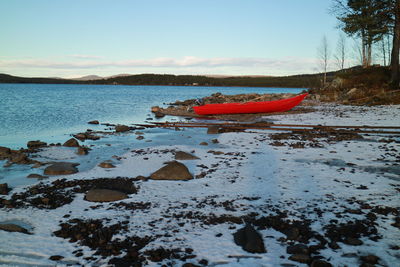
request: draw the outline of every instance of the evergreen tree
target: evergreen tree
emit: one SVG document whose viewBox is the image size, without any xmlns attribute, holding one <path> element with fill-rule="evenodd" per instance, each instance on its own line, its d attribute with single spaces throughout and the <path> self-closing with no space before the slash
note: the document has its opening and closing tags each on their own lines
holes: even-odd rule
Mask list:
<svg viewBox="0 0 400 267">
<path fill-rule="evenodd" d="M 394 14 L 393 9 L 393 0 L 334 0 L 333 12 L 334 12 L 341 23 L 340 26 L 345 33 L 351 36 L 355 36 L 360 38 L 362 42 L 362 56 L 363 66 L 366 67 L 370 66 L 372 62 L 372 45 L 383 38 L 384 35 L 391 31 L 393 23 L 393 18 Z"/>
</svg>

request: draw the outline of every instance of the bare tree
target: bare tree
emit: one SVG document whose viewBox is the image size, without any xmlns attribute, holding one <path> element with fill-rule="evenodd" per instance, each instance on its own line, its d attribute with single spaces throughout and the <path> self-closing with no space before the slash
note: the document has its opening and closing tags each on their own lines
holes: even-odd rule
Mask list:
<svg viewBox="0 0 400 267">
<path fill-rule="evenodd" d="M 336 53 L 335 51 L 334 57 L 338 69 L 343 70 L 345 66 L 346 54 L 346 38 L 344 34 L 342 33 L 340 33 L 339 38 L 337 42 Z"/>
<path fill-rule="evenodd" d="M 359 45 L 360 40 L 355 38 L 353 38 L 353 53 L 352 59 L 353 57 L 353 63 L 354 61 L 356 65 L 358 65 L 362 66 L 364 61 L 363 53 L 362 50 L 362 46 Z"/>
<path fill-rule="evenodd" d="M 323 86 L 327 85 L 326 84 L 326 79 L 328 66 L 330 55 L 329 47 L 327 39 L 325 35 L 324 35 L 322 39 L 321 43 L 317 50 L 319 63 L 320 68 L 323 72 Z"/>
</svg>

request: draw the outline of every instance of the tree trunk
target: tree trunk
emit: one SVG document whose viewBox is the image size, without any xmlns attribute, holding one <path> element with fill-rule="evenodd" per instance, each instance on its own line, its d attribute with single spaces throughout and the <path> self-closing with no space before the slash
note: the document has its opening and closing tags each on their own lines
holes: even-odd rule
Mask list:
<svg viewBox="0 0 400 267">
<path fill-rule="evenodd" d="M 400 0 L 396 0 L 395 13 L 395 23 L 393 35 L 393 41 L 391 59 L 391 80 L 390 84 L 392 89 L 399 89 L 400 76 L 399 75 L 399 60 L 400 38 Z"/>
<path fill-rule="evenodd" d="M 367 55 L 367 67 L 370 67 L 372 64 L 372 45 L 370 41 L 369 40 L 367 47 L 368 54 Z"/>
<path fill-rule="evenodd" d="M 367 47 L 366 43 L 366 39 L 364 34 L 362 34 L 362 65 L 365 69 L 367 67 L 367 63 L 366 48 Z"/>
</svg>

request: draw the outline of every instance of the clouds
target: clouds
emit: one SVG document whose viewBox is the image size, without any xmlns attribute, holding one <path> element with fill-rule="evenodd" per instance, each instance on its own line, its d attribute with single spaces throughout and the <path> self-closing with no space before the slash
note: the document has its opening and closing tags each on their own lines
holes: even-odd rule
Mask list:
<svg viewBox="0 0 400 267">
<path fill-rule="evenodd" d="M 10 59 L 4 60 L 0 60 L 0 68 L 5 69 L 57 69 L 66 71 L 77 70 L 91 70 L 94 75 L 98 70 L 111 69 L 118 71 L 140 70 L 157 72 L 158 70 L 181 73 L 188 69 L 188 74 L 197 74 L 202 73 L 206 70 L 210 73 L 220 73 L 224 70 L 229 71 L 225 74 L 237 75 L 244 74 L 258 74 L 262 73 L 266 75 L 286 75 L 296 73 L 302 73 L 312 71 L 316 64 L 315 59 L 309 58 L 288 57 L 281 59 L 246 57 L 230 58 L 226 57 L 206 58 L 188 56 L 181 58 L 176 58 L 164 57 L 149 59 L 113 60 L 106 60 L 102 57 L 89 55 L 72 55 L 65 59 L 50 60 L 36 59 L 30 59 L 14 60 Z M 233 71 L 236 73 L 228 73 Z"/>
</svg>

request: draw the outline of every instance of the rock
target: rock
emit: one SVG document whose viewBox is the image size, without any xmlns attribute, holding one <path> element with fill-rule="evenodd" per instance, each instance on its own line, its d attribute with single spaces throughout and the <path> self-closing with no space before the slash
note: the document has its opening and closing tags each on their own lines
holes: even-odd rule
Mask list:
<svg viewBox="0 0 400 267">
<path fill-rule="evenodd" d="M 209 144 L 206 142 L 201 142 L 199 145 L 207 146 Z"/>
<path fill-rule="evenodd" d="M 161 112 L 154 112 L 155 117 L 157 118 L 161 118 L 165 117 L 165 114 Z"/>
<path fill-rule="evenodd" d="M 130 127 L 125 125 L 116 125 L 115 127 L 115 131 L 118 132 L 125 132 L 130 131 Z"/>
<path fill-rule="evenodd" d="M 209 126 L 207 130 L 207 134 L 218 134 L 219 132 L 219 127 L 217 126 Z"/>
<path fill-rule="evenodd" d="M 366 256 L 362 256 L 361 259 L 364 263 L 373 264 L 377 264 L 379 260 L 379 257 L 374 255 L 368 255 Z"/>
<path fill-rule="evenodd" d="M 92 202 L 109 202 L 116 201 L 128 198 L 127 194 L 124 193 L 119 191 L 107 189 L 92 189 L 87 192 L 84 199 L 87 201 Z"/>
<path fill-rule="evenodd" d="M 115 168 L 115 167 L 112 163 L 105 161 L 103 162 L 102 162 L 99 164 L 98 165 L 99 167 L 104 168 Z"/>
<path fill-rule="evenodd" d="M 57 162 L 45 168 L 44 173 L 46 175 L 64 175 L 76 173 L 78 172 L 78 169 L 75 167 L 80 164 L 75 163 L 63 162 Z"/>
<path fill-rule="evenodd" d="M 219 143 L 218 139 L 213 139 L 210 141 L 214 144 L 215 144 Z"/>
<path fill-rule="evenodd" d="M 289 259 L 290 260 L 302 263 L 309 263 L 311 260 L 310 256 L 306 254 L 294 254 L 290 256 Z"/>
<path fill-rule="evenodd" d="M 360 239 L 349 237 L 347 237 L 344 241 L 344 243 L 349 245 L 356 246 L 362 245 L 363 243 Z"/>
<path fill-rule="evenodd" d="M 252 253 L 265 253 L 266 251 L 263 240 L 260 234 L 249 224 L 246 225 L 246 226 L 240 229 L 235 233 L 233 235 L 235 244 L 242 247 L 245 251 Z"/>
<path fill-rule="evenodd" d="M 177 151 L 175 154 L 175 159 L 178 160 L 194 160 L 199 159 L 199 158 L 193 155 L 183 151 Z"/>
<path fill-rule="evenodd" d="M 22 233 L 29 234 L 29 231 L 26 229 L 18 225 L 14 224 L 4 224 L 0 223 L 0 230 L 11 232 L 17 232 Z"/>
<path fill-rule="evenodd" d="M 332 267 L 332 265 L 330 263 L 323 260 L 322 260 L 316 259 L 318 260 L 314 260 L 311 264 L 310 266 L 313 267 Z"/>
<path fill-rule="evenodd" d="M 38 174 L 32 173 L 34 174 L 30 174 L 26 177 L 29 178 L 43 179 L 48 178 L 48 176 L 43 176 Z"/>
<path fill-rule="evenodd" d="M 42 142 L 42 141 L 37 140 L 35 141 L 30 141 L 27 143 L 27 147 L 30 149 L 36 149 L 42 147 L 46 147 L 47 145 L 47 143 L 46 142 Z"/>
<path fill-rule="evenodd" d="M 161 110 L 159 106 L 155 106 L 151 107 L 151 112 L 156 113 L 157 112 L 161 112 Z"/>
<path fill-rule="evenodd" d="M 190 173 L 188 169 L 184 164 L 175 161 L 167 163 L 167 165 L 161 168 L 152 174 L 150 176 L 151 179 L 158 180 L 188 180 L 193 179 L 193 177 Z"/>
<path fill-rule="evenodd" d="M 141 135 L 140 135 L 135 138 L 138 140 L 143 140 L 145 138 Z"/>
<path fill-rule="evenodd" d="M 8 193 L 10 190 L 7 183 L 2 183 L 4 184 L 0 184 L 0 195 L 8 195 Z"/>
<path fill-rule="evenodd" d="M 305 254 L 309 255 L 310 253 L 309 249 L 306 245 L 302 244 L 295 244 L 297 245 L 292 245 L 287 247 L 287 253 L 290 254 Z"/>
<path fill-rule="evenodd" d="M 96 140 L 100 139 L 100 136 L 98 136 L 94 135 L 89 132 L 84 132 L 86 133 L 80 133 L 73 135 L 75 138 L 81 141 L 85 141 L 87 139 L 92 140 Z"/>
<path fill-rule="evenodd" d="M 68 147 L 78 147 L 80 146 L 79 143 L 75 138 L 72 138 L 68 140 L 63 144 L 63 146 Z"/>
<path fill-rule="evenodd" d="M 286 235 L 288 240 L 297 240 L 300 234 L 299 229 L 295 227 L 290 227 L 292 228 L 287 229 L 285 232 Z"/>
<path fill-rule="evenodd" d="M 65 257 L 58 255 L 52 255 L 54 256 L 50 256 L 49 259 L 53 261 L 58 261 L 63 259 Z"/>
<path fill-rule="evenodd" d="M 87 147 L 79 146 L 77 150 L 76 154 L 81 155 L 87 155 L 89 152 L 88 153 L 89 149 Z"/>
<path fill-rule="evenodd" d="M 85 141 L 87 138 L 85 137 L 87 137 L 85 133 L 79 133 L 72 136 L 76 137 L 75 138 L 81 141 Z"/>
<path fill-rule="evenodd" d="M 12 151 L 10 157 L 9 156 L 9 160 L 11 163 L 22 164 L 27 164 L 31 163 L 27 155 L 20 151 Z"/>
<path fill-rule="evenodd" d="M 97 125 L 99 124 L 99 121 L 97 120 L 92 120 L 94 121 L 89 121 L 88 124 L 92 124 Z"/>
<path fill-rule="evenodd" d="M 9 148 L 0 146 L 0 157 L 4 155 L 10 155 L 11 153 L 11 149 Z"/>
</svg>

